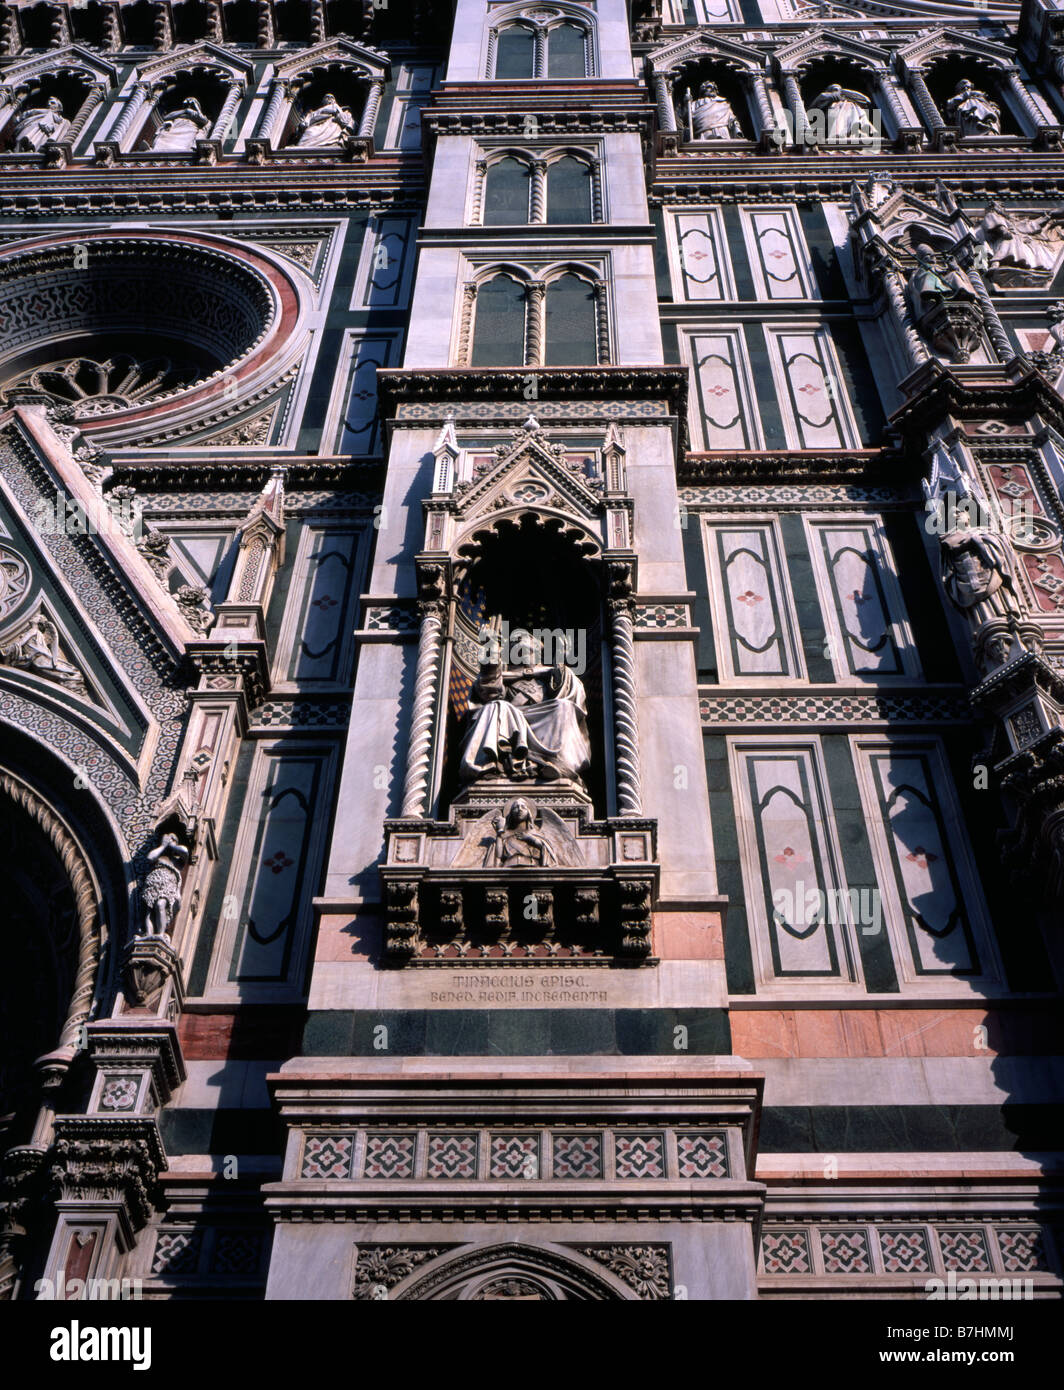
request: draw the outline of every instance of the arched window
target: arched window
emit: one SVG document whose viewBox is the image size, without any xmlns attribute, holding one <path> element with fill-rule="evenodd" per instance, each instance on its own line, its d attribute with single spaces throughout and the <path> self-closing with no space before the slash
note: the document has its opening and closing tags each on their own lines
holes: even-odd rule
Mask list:
<svg viewBox="0 0 1064 1390">
<path fill-rule="evenodd" d="M 495 74 L 496 79 L 516 79 L 531 78 L 534 74 L 535 35 L 533 30 L 525 25 L 515 24 L 506 27 L 499 32 L 496 55 Z"/>
<path fill-rule="evenodd" d="M 519 160 L 507 157 L 491 165 L 486 174 L 483 221 L 487 225 L 528 224 L 530 215 L 531 167 Z"/>
<path fill-rule="evenodd" d="M 477 292 L 471 366 L 511 366 L 524 364 L 526 295 L 525 286 L 507 274 L 500 274 L 482 284 Z"/>
<path fill-rule="evenodd" d="M 547 223 L 586 223 L 592 221 L 592 171 L 588 164 L 571 156 L 566 156 L 549 165 L 547 172 Z"/>
<path fill-rule="evenodd" d="M 597 321 L 594 288 L 588 281 L 572 273 L 567 273 L 549 283 L 546 289 L 544 365 L 594 365 L 598 362 L 597 339 Z"/>
<path fill-rule="evenodd" d="M 581 78 L 586 75 L 587 34 L 585 28 L 572 23 L 563 23 L 549 30 L 547 38 L 548 46 L 547 77 L 555 79 Z"/>
</svg>

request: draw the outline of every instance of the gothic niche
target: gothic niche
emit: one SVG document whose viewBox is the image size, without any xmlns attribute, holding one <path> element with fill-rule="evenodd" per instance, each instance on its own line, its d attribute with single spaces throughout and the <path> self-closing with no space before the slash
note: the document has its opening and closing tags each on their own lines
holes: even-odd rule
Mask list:
<svg viewBox="0 0 1064 1390">
<path fill-rule="evenodd" d="M 87 74 L 73 70 L 44 75 L 26 82 L 17 90 L 13 113 L 9 115 L 0 132 L 0 147 L 4 152 L 22 154 L 42 152 L 47 145 L 69 141 L 74 120 L 86 101 L 92 85 Z"/>
<path fill-rule="evenodd" d="M 349 148 L 358 134 L 361 115 L 366 102 L 367 90 L 366 79 L 351 67 L 336 64 L 314 70 L 293 82 L 293 99 L 287 121 L 275 143 L 279 147 L 292 147 L 305 150 Z"/>
<path fill-rule="evenodd" d="M 682 141 L 702 144 L 730 140 L 750 140 L 755 138 L 747 99 L 743 86 L 736 74 L 719 63 L 703 62 L 683 65 L 674 77 L 674 99 L 677 126 Z"/>
<path fill-rule="evenodd" d="M 812 64 L 801 74 L 800 89 L 807 118 L 806 142 L 826 147 L 858 147 L 878 152 L 883 136 L 881 120 L 869 76 L 863 68 L 839 58 Z"/>
<path fill-rule="evenodd" d="M 1003 135 L 1020 135 L 1020 129 L 998 89 L 1002 74 L 992 67 L 978 68 L 965 58 L 945 58 L 932 66 L 925 73 L 926 84 L 945 122 L 963 139 L 980 139 Z"/>
<path fill-rule="evenodd" d="M 196 150 L 198 141 L 209 137 L 229 93 L 231 79 L 208 69 L 195 69 L 189 72 L 182 72 L 167 81 L 157 98 L 132 148 L 160 153 L 190 153 Z"/>
<path fill-rule="evenodd" d="M 631 516 L 623 479 L 623 449 L 611 429 L 602 455 L 552 442 L 532 418 L 514 440 L 489 454 L 459 453 L 449 424 L 437 448 L 437 475 L 419 567 L 421 624 L 402 817 L 387 823 L 385 952 L 389 963 L 482 961 L 647 959 L 650 951 L 650 912 L 655 881 L 655 823 L 641 818 L 631 613 L 635 561 L 627 547 Z"/>
</svg>

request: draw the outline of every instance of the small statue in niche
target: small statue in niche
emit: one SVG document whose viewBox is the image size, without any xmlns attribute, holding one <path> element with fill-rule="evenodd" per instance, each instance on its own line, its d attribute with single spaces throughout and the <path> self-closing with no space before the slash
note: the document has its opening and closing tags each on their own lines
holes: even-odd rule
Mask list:
<svg viewBox="0 0 1064 1390">
<path fill-rule="evenodd" d="M 809 109 L 824 111 L 826 121 L 826 139 L 828 143 L 845 143 L 864 144 L 871 143 L 878 137 L 870 113 L 870 101 L 863 93 L 843 88 L 837 83 L 830 86 L 811 103 Z"/>
<path fill-rule="evenodd" d="M 43 107 L 23 107 L 14 118 L 15 135 L 13 148 L 15 152 L 33 152 L 41 150 L 47 142 L 61 141 L 69 132 L 71 123 L 64 118 L 61 103 L 57 97 L 51 97 Z"/>
<path fill-rule="evenodd" d="M 958 83 L 953 96 L 947 101 L 945 109 L 948 118 L 962 137 L 993 135 L 1001 134 L 1001 108 L 967 78 Z"/>
<path fill-rule="evenodd" d="M 554 781 L 562 778 L 579 781 L 590 763 L 585 687 L 570 667 L 561 664 L 543 665 L 543 645 L 535 635 L 515 630 L 510 636 L 514 665 L 504 668 L 496 631 L 490 626 L 482 632 L 482 658 L 479 675 L 472 688 L 469 704 L 470 718 L 461 753 L 460 778 L 468 783 L 487 776 L 518 780 Z"/>
<path fill-rule="evenodd" d="M 182 872 L 189 859 L 189 851 L 171 831 L 161 837 L 157 847 L 148 853 L 147 858 L 152 866 L 146 876 L 141 896 L 145 911 L 144 926 L 141 935 L 162 937 L 168 935 L 172 929 L 181 903 Z"/>
<path fill-rule="evenodd" d="M 1003 535 L 973 523 L 967 509 L 958 506 L 956 527 L 940 537 L 941 576 L 944 589 L 951 602 L 966 617 L 976 634 L 989 621 L 1021 617 L 1011 552 L 1008 542 Z"/>
<path fill-rule="evenodd" d="M 334 95 L 328 92 L 324 97 L 321 105 L 308 111 L 300 121 L 297 127 L 297 148 L 315 148 L 340 146 L 356 129 L 356 124 L 349 109 L 339 105 Z"/>
<path fill-rule="evenodd" d="M 974 297 L 974 293 L 960 272 L 954 267 L 943 276 L 935 269 L 935 252 L 929 245 L 923 244 L 916 247 L 916 265 L 908 278 L 907 293 L 911 310 L 917 320 L 934 307 L 961 297 Z"/>
<path fill-rule="evenodd" d="M 1064 214 L 1058 209 L 1034 219 L 1024 219 L 1011 216 L 999 199 L 992 199 L 986 209 L 982 220 L 973 238 L 986 247 L 991 269 L 1010 266 L 1022 271 L 1039 272 L 1052 271 L 1056 263 L 1061 243 L 1060 224 Z"/>
<path fill-rule="evenodd" d="M 697 97 L 689 98 L 689 116 L 691 128 L 691 138 L 696 141 L 738 139 L 743 138 L 742 128 L 728 100 L 721 95 L 716 84 L 707 80 L 699 87 Z"/>
<path fill-rule="evenodd" d="M 186 152 L 194 149 L 198 138 L 210 127 L 210 121 L 195 98 L 189 96 L 182 106 L 165 115 L 152 143 L 153 151 Z"/>
<path fill-rule="evenodd" d="M 936 349 L 956 362 L 965 363 L 979 343 L 983 320 L 977 297 L 969 281 L 952 261 L 943 275 L 935 267 L 935 253 L 929 245 L 923 244 L 916 248 L 916 265 L 909 276 L 906 287 L 906 298 L 918 330 Z"/>
</svg>

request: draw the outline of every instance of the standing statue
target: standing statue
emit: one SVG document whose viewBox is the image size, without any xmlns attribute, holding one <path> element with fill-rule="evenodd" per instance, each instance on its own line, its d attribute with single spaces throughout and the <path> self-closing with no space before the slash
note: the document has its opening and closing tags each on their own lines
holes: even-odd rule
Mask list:
<svg viewBox="0 0 1064 1390">
<path fill-rule="evenodd" d="M 145 910 L 144 931 L 140 934 L 161 937 L 169 934 L 175 921 L 181 902 L 182 872 L 189 859 L 189 850 L 170 831 L 161 837 L 159 845 L 147 854 L 147 859 L 153 865 L 147 874 L 141 896 Z"/>
<path fill-rule="evenodd" d="M 1004 536 L 981 526 L 973 525 L 965 511 L 959 511 L 956 528 L 940 537 L 941 572 L 943 587 L 951 602 L 966 617 L 975 634 L 989 621 L 1021 617 L 1010 546 Z"/>
<path fill-rule="evenodd" d="M 826 137 L 827 143 L 870 143 L 878 137 L 870 115 L 870 101 L 863 93 L 843 88 L 837 83 L 829 87 L 811 103 L 809 110 L 820 110 L 825 113 L 827 125 Z"/>
<path fill-rule="evenodd" d="M 319 107 L 311 109 L 301 120 L 297 128 L 298 138 L 295 145 L 300 148 L 316 148 L 342 145 L 347 136 L 355 132 L 356 125 L 349 109 L 338 104 L 334 95 L 328 92 Z"/>
<path fill-rule="evenodd" d="M 916 249 L 916 265 L 908 279 L 906 291 L 911 311 L 918 322 L 930 310 L 944 303 L 960 298 L 974 298 L 974 293 L 957 268 L 950 269 L 943 277 L 935 268 L 935 252 L 929 245 L 921 244 Z"/>
<path fill-rule="evenodd" d="M 986 209 L 982 221 L 974 234 L 974 239 L 986 247 L 991 268 L 1008 266 L 1030 271 L 1051 271 L 1055 265 L 1060 247 L 1059 225 L 1063 214 L 1056 210 L 1035 219 L 1028 220 L 1011 217 L 998 199 L 992 199 Z"/>
<path fill-rule="evenodd" d="M 717 85 L 711 81 L 706 81 L 699 87 L 697 96 L 689 99 L 689 116 L 693 140 L 718 140 L 743 138 L 742 128 L 728 100 L 720 95 Z"/>
<path fill-rule="evenodd" d="M 188 97 L 182 106 L 166 115 L 156 134 L 151 147 L 153 151 L 190 151 L 194 149 L 198 138 L 211 124 L 210 118 L 206 116 L 195 97 Z"/>
<path fill-rule="evenodd" d="M 520 780 L 552 781 L 562 778 L 579 780 L 590 764 L 585 688 L 567 665 L 542 665 L 543 646 L 533 635 L 516 644 L 516 665 L 506 668 L 490 655 L 491 630 L 481 636 L 489 643 L 489 659 L 482 662 L 479 675 L 472 688 L 469 705 L 470 720 L 462 748 L 459 777 L 466 783 L 488 776 Z"/>
<path fill-rule="evenodd" d="M 33 152 L 41 150 L 47 142 L 63 140 L 70 130 L 70 122 L 64 119 L 62 105 L 57 97 L 51 97 L 44 107 L 25 107 L 18 112 L 14 119 L 15 134 L 13 147 L 15 152 Z"/>
<path fill-rule="evenodd" d="M 950 122 L 956 126 L 961 137 L 1001 134 L 1001 108 L 968 79 L 963 79 L 956 87 L 954 96 L 949 99 L 945 109 Z"/>
</svg>

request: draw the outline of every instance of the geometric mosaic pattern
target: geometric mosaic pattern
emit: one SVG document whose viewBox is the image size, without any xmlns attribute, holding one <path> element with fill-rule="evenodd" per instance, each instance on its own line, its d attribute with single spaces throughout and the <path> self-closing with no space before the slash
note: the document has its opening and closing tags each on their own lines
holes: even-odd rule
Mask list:
<svg viewBox="0 0 1064 1390">
<path fill-rule="evenodd" d="M 353 1141 L 351 1137 L 340 1135 L 309 1136 L 305 1144 L 301 1174 L 303 1178 L 343 1179 L 350 1177 L 353 1152 Z"/>
<path fill-rule="evenodd" d="M 926 1234 L 921 1228 L 901 1230 L 885 1230 L 880 1232 L 880 1242 L 885 1272 L 890 1273 L 915 1273 L 930 1272 L 932 1268 Z"/>
<path fill-rule="evenodd" d="M 261 1233 L 235 1230 L 223 1230 L 218 1232 L 215 1247 L 210 1265 L 211 1272 L 221 1274 L 254 1274 L 258 1272 L 261 1262 L 263 1241 Z"/>
<path fill-rule="evenodd" d="M 664 1147 L 663 1136 L 656 1134 L 618 1134 L 615 1141 L 616 1178 L 659 1178 L 665 1176 Z"/>
<path fill-rule="evenodd" d="M 728 1170 L 724 1134 L 679 1134 L 677 1138 L 678 1168 L 680 1177 L 691 1178 L 722 1178 L 728 1176 Z"/>
<path fill-rule="evenodd" d="M 855 694 L 826 695 L 812 693 L 789 695 L 702 695 L 699 700 L 700 716 L 703 727 L 725 724 L 798 724 L 851 723 L 872 724 L 903 722 L 955 723 L 967 721 L 970 717 L 965 699 L 952 695 L 941 696 L 882 694 L 871 695 Z"/>
<path fill-rule="evenodd" d="M 162 1273 L 172 1275 L 195 1272 L 198 1265 L 204 1234 L 202 1230 L 182 1230 L 159 1233 L 153 1255 L 151 1270 L 153 1275 Z"/>
<path fill-rule="evenodd" d="M 539 1135 L 524 1135 L 493 1135 L 491 1139 L 489 1176 L 494 1179 L 531 1179 L 540 1176 Z"/>
<path fill-rule="evenodd" d="M 1009 1272 L 1041 1272 L 1048 1269 L 1041 1233 L 1036 1229 L 1006 1229 L 997 1229 L 997 1238 L 1004 1269 Z"/>
<path fill-rule="evenodd" d="M 477 1170 L 477 1136 L 468 1134 L 458 1135 L 432 1135 L 428 1140 L 428 1153 L 427 1177 L 437 1179 L 475 1178 Z"/>
<path fill-rule="evenodd" d="M 807 1233 L 800 1231 L 772 1231 L 763 1237 L 762 1246 L 764 1269 L 767 1274 L 808 1274 L 812 1267 Z"/>
<path fill-rule="evenodd" d="M 985 1235 L 982 1230 L 959 1228 L 949 1229 L 941 1228 L 937 1231 L 945 1270 L 969 1273 L 978 1272 L 988 1272 L 992 1268 Z"/>
<path fill-rule="evenodd" d="M 554 1140 L 554 1177 L 559 1178 L 598 1178 L 602 1176 L 601 1136 L 591 1134 L 581 1135 L 556 1134 Z"/>
<path fill-rule="evenodd" d="M 415 1143 L 413 1135 L 370 1135 L 367 1140 L 364 1174 L 366 1178 L 409 1178 L 413 1176 Z"/>
<path fill-rule="evenodd" d="M 871 1273 L 871 1264 L 866 1233 L 861 1230 L 823 1232 L 822 1245 L 825 1271 L 830 1274 L 847 1273 Z"/>
</svg>

